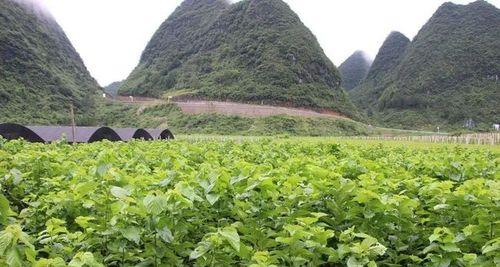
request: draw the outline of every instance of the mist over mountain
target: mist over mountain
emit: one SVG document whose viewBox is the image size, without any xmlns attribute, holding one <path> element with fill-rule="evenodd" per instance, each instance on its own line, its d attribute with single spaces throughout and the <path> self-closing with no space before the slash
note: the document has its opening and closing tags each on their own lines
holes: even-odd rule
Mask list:
<svg viewBox="0 0 500 267">
<path fill-rule="evenodd" d="M 349 91 L 353 89 L 359 85 L 364 79 L 368 73 L 369 70 L 372 63 L 366 54 L 362 51 L 357 51 L 344 61 L 339 67 L 340 74 L 342 78 L 342 84 L 343 88 Z"/>
<path fill-rule="evenodd" d="M 478 124 L 489 125 L 500 121 L 500 84 L 497 78 L 500 74 L 500 10 L 485 1 L 480 0 L 467 5 L 457 5 L 449 2 L 442 5 L 420 31 L 408 47 L 403 49 L 405 42 L 402 37 L 398 47 L 405 52 L 399 59 L 388 62 L 399 62 L 395 67 L 388 63 L 385 71 L 378 67 L 378 56 L 364 84 L 354 90 L 352 96 L 358 104 L 368 108 L 375 106 L 376 116 L 381 123 L 392 126 L 417 127 L 432 128 L 441 125 L 463 125 L 465 121 L 471 119 Z"/>
<path fill-rule="evenodd" d="M 189 91 L 192 97 L 211 99 L 330 109 L 349 115 L 356 114 L 355 109 L 340 85 L 341 80 L 337 69 L 325 55 L 316 38 L 287 4 L 280 0 L 246 0 L 231 4 L 224 0 L 185 0 L 163 24 L 155 34 L 145 49 L 138 66 L 120 87 L 120 94 L 128 94 L 159 97 L 165 93 L 180 90 Z"/>
<path fill-rule="evenodd" d="M 67 123 L 69 119 L 68 114 L 70 103 L 73 103 L 78 113 L 83 114 L 91 112 L 94 104 L 94 98 L 100 88 L 95 80 L 91 77 L 82 60 L 70 42 L 61 28 L 48 12 L 38 5 L 36 1 L 20 0 L 0 0 L 0 118 L 4 121 L 24 123 Z"/>
</svg>

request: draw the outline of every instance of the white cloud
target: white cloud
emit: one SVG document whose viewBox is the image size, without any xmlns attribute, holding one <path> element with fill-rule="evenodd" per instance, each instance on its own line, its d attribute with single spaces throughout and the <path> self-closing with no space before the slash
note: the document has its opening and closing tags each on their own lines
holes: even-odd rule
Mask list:
<svg viewBox="0 0 500 267">
<path fill-rule="evenodd" d="M 160 25 L 181 2 L 181 0 L 37 0 L 43 2 L 60 24 L 85 62 L 92 75 L 103 85 L 126 78 L 138 62 L 142 51 L 153 34 Z M 400 31 L 412 39 L 421 27 L 445 0 L 381 0 L 377 1 L 363 0 L 285 0 L 317 37 L 326 53 L 337 66 L 356 50 L 364 50 L 373 58 L 387 35 L 394 30 Z M 471 0 L 456 0 L 452 2 L 464 4 L 471 2 Z M 500 6 L 500 0 L 487 0 L 491 3 Z"/>
</svg>

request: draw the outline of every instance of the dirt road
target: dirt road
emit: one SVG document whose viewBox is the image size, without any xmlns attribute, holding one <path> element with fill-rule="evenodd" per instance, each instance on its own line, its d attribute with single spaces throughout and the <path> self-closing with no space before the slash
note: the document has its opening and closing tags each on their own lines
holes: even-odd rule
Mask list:
<svg viewBox="0 0 500 267">
<path fill-rule="evenodd" d="M 216 113 L 227 115 L 235 115 L 245 117 L 264 117 L 278 115 L 285 115 L 305 117 L 318 117 L 341 118 L 346 118 L 339 114 L 332 112 L 324 113 L 320 113 L 312 110 L 297 108 L 280 107 L 274 106 L 261 105 L 245 104 L 230 102 L 204 101 L 191 101 L 187 102 L 173 102 L 181 108 L 184 113 L 191 114 Z"/>
<path fill-rule="evenodd" d="M 170 102 L 179 106 L 184 113 L 189 114 L 194 114 L 215 113 L 227 115 L 232 115 L 255 118 L 256 117 L 265 117 L 279 115 L 284 115 L 304 117 L 318 117 L 342 119 L 349 119 L 337 113 L 330 111 L 319 112 L 303 108 L 294 108 L 263 105 L 247 104 L 231 102 L 207 101 L 196 101 L 176 101 Z M 114 99 L 117 101 L 130 104 L 153 105 L 167 103 L 166 101 L 152 98 L 120 96 Z"/>
</svg>

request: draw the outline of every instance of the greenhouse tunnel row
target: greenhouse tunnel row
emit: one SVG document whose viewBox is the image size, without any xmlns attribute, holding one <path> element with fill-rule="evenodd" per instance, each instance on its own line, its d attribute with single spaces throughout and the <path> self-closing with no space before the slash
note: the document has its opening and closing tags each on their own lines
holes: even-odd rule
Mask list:
<svg viewBox="0 0 500 267">
<path fill-rule="evenodd" d="M 47 143 L 64 139 L 70 142 L 79 143 L 91 143 L 105 140 L 114 141 L 127 141 L 135 139 L 152 140 L 170 140 L 175 138 L 170 129 L 148 129 L 126 128 L 94 127 L 82 127 L 60 126 L 24 126 L 19 124 L 9 123 L 4 123 L 0 125 L 0 136 L 8 140 L 22 139 L 31 142 Z"/>
</svg>

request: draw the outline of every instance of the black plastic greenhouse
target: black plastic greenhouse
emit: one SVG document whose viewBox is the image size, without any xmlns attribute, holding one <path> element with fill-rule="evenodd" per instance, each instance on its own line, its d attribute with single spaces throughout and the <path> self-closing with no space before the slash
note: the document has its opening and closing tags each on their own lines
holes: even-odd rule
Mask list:
<svg viewBox="0 0 500 267">
<path fill-rule="evenodd" d="M 64 139 L 70 142 L 81 143 L 90 143 L 104 140 L 115 141 L 128 141 L 133 139 L 156 140 L 163 140 L 174 139 L 174 136 L 170 130 L 154 129 L 121 128 L 99 127 L 82 127 L 60 126 L 26 126 L 10 123 L 0 124 L 0 136 L 8 140 L 23 139 L 32 142 L 39 142 L 46 143 Z"/>
</svg>

